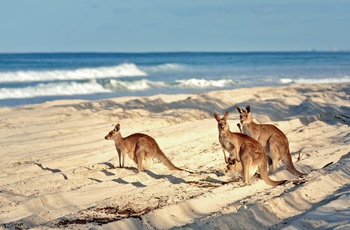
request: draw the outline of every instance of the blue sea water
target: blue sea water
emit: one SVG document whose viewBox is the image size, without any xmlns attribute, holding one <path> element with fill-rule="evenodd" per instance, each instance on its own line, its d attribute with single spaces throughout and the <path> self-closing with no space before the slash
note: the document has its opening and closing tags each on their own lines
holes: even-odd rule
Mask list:
<svg viewBox="0 0 350 230">
<path fill-rule="evenodd" d="M 92 100 L 125 96 L 145 96 L 157 94 L 169 94 L 196 93 L 224 89 L 230 89 L 260 86 L 275 86 L 295 84 L 336 83 L 350 83 L 350 52 L 249 52 L 245 53 L 197 52 L 171 52 L 169 53 L 39 53 L 17 54 L 0 54 L 0 107 L 32 104 L 59 99 L 87 99 Z"/>
</svg>

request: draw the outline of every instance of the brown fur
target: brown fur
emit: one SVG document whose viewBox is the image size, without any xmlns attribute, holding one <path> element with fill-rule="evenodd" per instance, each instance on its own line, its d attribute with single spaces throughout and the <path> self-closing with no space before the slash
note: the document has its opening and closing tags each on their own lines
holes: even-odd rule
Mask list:
<svg viewBox="0 0 350 230">
<path fill-rule="evenodd" d="M 155 158 L 162 162 L 165 166 L 172 170 L 183 170 L 183 169 L 176 167 L 166 156 L 159 147 L 155 139 L 145 134 L 141 133 L 135 133 L 123 138 L 120 132 L 120 124 L 117 124 L 113 130 L 108 133 L 105 137 L 106 140 L 114 140 L 116 149 L 118 153 L 119 161 L 119 165 L 122 169 L 124 166 L 125 155 L 128 154 L 132 160 L 136 163 L 139 171 L 144 170 L 145 168 L 145 163 L 151 161 Z"/>
<path fill-rule="evenodd" d="M 287 138 L 283 132 L 275 126 L 270 124 L 258 124 L 253 122 L 251 113 L 250 112 L 250 105 L 246 105 L 246 110 L 236 107 L 237 110 L 240 115 L 240 121 L 242 128 L 243 133 L 253 138 L 259 142 L 262 146 L 266 154 L 272 158 L 272 164 L 273 172 L 277 172 L 277 165 L 279 160 L 282 160 L 285 165 L 287 170 L 294 175 L 298 176 L 305 175 L 300 172 L 294 167 L 291 156 L 289 147 L 289 143 Z"/>
<path fill-rule="evenodd" d="M 225 157 L 225 162 L 228 164 L 226 172 L 233 170 L 237 171 L 242 173 L 243 179 L 246 184 L 250 184 L 250 179 L 256 171 L 259 171 L 261 177 L 267 184 L 275 186 L 283 183 L 286 181 L 274 181 L 269 178 L 267 171 L 267 159 L 262 147 L 257 141 L 244 134 L 240 133 L 236 133 L 230 132 L 229 127 L 227 123 L 228 112 L 227 110 L 225 114 L 221 119 L 218 114 L 214 113 L 214 116 L 218 123 L 219 135 L 219 141 L 223 149 Z M 225 150 L 229 152 L 229 159 L 226 157 Z M 236 162 L 232 165 L 231 162 Z"/>
</svg>

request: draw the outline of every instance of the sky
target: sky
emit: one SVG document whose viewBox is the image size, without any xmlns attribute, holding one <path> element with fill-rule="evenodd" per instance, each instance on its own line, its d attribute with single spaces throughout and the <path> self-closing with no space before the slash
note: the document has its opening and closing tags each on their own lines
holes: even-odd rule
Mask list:
<svg viewBox="0 0 350 230">
<path fill-rule="evenodd" d="M 350 50 L 350 0 L 175 0 L 171 1 L 161 0 L 28 0 L 0 0 L 0 53 L 57 52 L 179 52 L 183 51 L 194 52 L 206 51 L 213 52 L 290 51 L 320 50 L 327 51 Z"/>
</svg>

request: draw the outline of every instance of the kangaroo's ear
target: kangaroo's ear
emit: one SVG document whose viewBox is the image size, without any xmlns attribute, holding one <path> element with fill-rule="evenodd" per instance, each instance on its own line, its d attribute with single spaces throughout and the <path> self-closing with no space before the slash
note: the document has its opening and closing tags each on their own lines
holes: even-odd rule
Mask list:
<svg viewBox="0 0 350 230">
<path fill-rule="evenodd" d="M 230 112 L 226 111 L 223 118 L 225 120 L 227 120 L 229 113 Z"/>
<path fill-rule="evenodd" d="M 246 107 L 247 113 L 250 113 L 250 109 L 251 111 L 250 105 L 247 105 Z"/>
<path fill-rule="evenodd" d="M 242 109 L 237 106 L 236 107 L 237 112 L 241 114 L 242 113 Z"/>
<path fill-rule="evenodd" d="M 118 131 L 120 130 L 120 124 L 118 123 L 115 127 L 116 128 L 113 130 Z"/>
<path fill-rule="evenodd" d="M 217 113 L 215 112 L 214 111 L 214 116 L 217 121 L 219 122 L 221 119 Z"/>
</svg>

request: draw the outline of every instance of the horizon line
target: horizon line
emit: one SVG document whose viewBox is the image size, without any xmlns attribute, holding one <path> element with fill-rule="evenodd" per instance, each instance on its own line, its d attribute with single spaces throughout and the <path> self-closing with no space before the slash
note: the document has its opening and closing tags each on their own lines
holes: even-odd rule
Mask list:
<svg viewBox="0 0 350 230">
<path fill-rule="evenodd" d="M 307 50 L 292 50 L 286 51 L 288 50 L 262 51 L 42 51 L 20 52 L 0 52 L 0 54 L 69 54 L 78 53 L 95 54 L 100 53 L 109 54 L 107 53 L 114 54 L 151 54 L 160 53 L 158 54 L 167 53 L 298 53 L 302 52 L 309 53 L 315 52 L 314 53 L 328 52 L 330 53 L 343 52 L 350 52 L 350 50 L 323 50 L 309 49 Z"/>
</svg>

